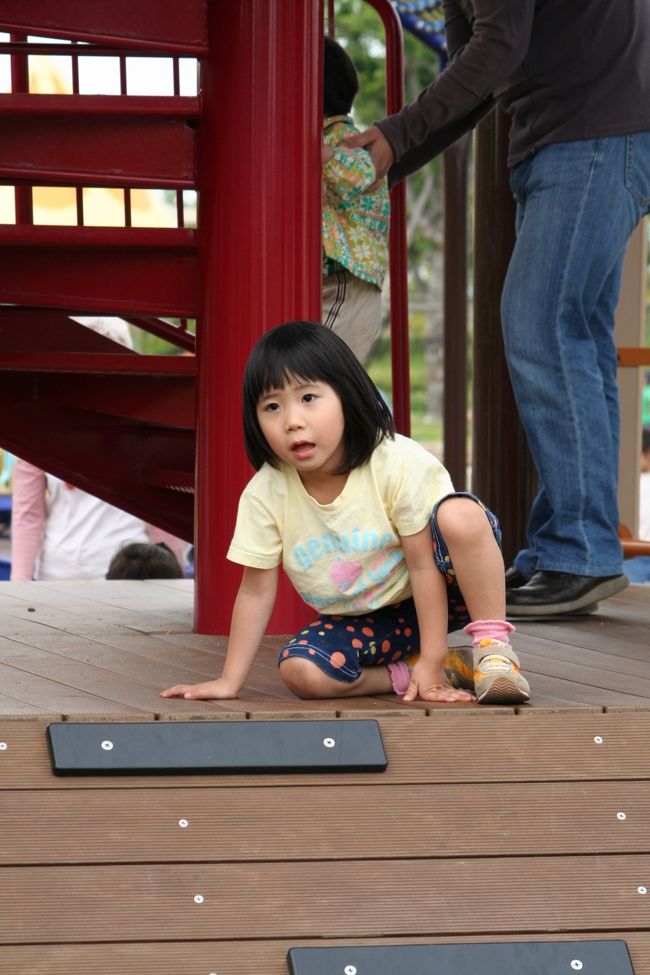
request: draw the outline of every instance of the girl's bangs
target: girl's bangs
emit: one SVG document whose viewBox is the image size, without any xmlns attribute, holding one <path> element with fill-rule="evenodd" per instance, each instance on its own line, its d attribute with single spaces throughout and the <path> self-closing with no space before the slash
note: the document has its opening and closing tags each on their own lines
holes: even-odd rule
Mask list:
<svg viewBox="0 0 650 975">
<path fill-rule="evenodd" d="M 302 379 L 308 381 L 326 381 L 323 369 L 315 368 L 314 358 L 310 350 L 293 349 L 281 350 L 269 350 L 264 357 L 264 361 L 260 363 L 255 380 L 254 398 L 258 400 L 271 390 L 282 389 L 293 381 Z"/>
</svg>

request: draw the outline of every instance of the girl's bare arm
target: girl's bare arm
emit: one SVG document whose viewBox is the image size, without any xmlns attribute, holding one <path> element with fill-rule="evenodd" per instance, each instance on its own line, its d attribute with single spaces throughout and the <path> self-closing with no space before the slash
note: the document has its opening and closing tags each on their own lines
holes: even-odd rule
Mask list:
<svg viewBox="0 0 650 975">
<path fill-rule="evenodd" d="M 470 701 L 474 699 L 469 692 L 453 688 L 448 684 L 444 671 L 444 662 L 447 652 L 447 597 L 445 580 L 436 567 L 433 559 L 431 531 L 428 524 L 422 531 L 414 535 L 400 537 L 409 573 L 420 633 L 420 659 L 413 669 L 411 683 L 404 697 L 404 701 L 411 701 L 418 697 L 431 701 Z"/>
<path fill-rule="evenodd" d="M 245 567 L 233 609 L 226 659 L 221 678 L 193 685 L 179 684 L 165 690 L 159 695 L 164 698 L 181 696 L 187 699 L 229 699 L 236 698 L 244 685 L 265 630 L 274 605 L 277 591 L 278 569 L 258 569 Z"/>
</svg>

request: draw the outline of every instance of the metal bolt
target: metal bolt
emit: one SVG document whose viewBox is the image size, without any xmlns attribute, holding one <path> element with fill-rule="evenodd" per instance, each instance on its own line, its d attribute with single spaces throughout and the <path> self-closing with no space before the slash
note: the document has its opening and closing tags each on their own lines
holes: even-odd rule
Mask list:
<svg viewBox="0 0 650 975">
<path fill-rule="evenodd" d="M 325 747 L 329 748 L 333 748 L 335 745 L 335 740 L 330 737 L 323 739 L 323 743 Z"/>
<path fill-rule="evenodd" d="M 190 822 L 186 819 L 180 819 L 178 823 L 178 825 L 182 828 L 187 828 Z"/>
<path fill-rule="evenodd" d="M 0 750 L 7 750 L 8 746 L 6 742 L 0 742 Z"/>
<path fill-rule="evenodd" d="M 105 740 L 101 742 L 101 748 L 104 750 L 108 751 L 112 750 L 114 746 L 112 742 L 108 740 Z"/>
<path fill-rule="evenodd" d="M 344 969 L 344 975 L 357 975 L 357 970 L 355 966 L 353 965 L 347 965 Z"/>
<path fill-rule="evenodd" d="M 600 736 L 598 735 L 594 737 L 594 742 L 597 744 L 602 744 L 603 742 L 603 738 Z"/>
<path fill-rule="evenodd" d="M 639 886 L 638 889 L 638 893 L 642 895 L 648 894 L 647 893 L 647 888 L 644 886 Z"/>
<path fill-rule="evenodd" d="M 580 960 L 576 959 L 575 959 L 571 961 L 571 968 L 578 971 L 583 969 L 583 964 Z"/>
<path fill-rule="evenodd" d="M 617 813 L 617 819 L 621 821 L 627 820 L 626 819 L 626 813 L 621 811 Z"/>
<path fill-rule="evenodd" d="M 202 904 L 204 902 L 204 898 L 203 895 L 198 894 L 194 896 L 194 902 L 198 904 Z"/>
</svg>

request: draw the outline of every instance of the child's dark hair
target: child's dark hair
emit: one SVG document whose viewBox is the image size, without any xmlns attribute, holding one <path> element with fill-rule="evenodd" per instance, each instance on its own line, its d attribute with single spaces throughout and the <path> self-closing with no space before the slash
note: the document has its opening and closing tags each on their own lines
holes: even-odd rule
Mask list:
<svg viewBox="0 0 650 975">
<path fill-rule="evenodd" d="M 644 426 L 642 430 L 642 453 L 650 452 L 650 426 Z"/>
<path fill-rule="evenodd" d="M 183 578 L 183 572 L 173 552 L 165 543 L 161 542 L 156 544 L 138 543 L 131 543 L 124 546 L 112 557 L 105 579 L 112 580 L 136 579 L 136 580 L 172 578 Z"/>
<path fill-rule="evenodd" d="M 243 394 L 243 419 L 246 453 L 257 470 L 266 462 L 277 469 L 279 462 L 269 446 L 260 428 L 257 416 L 257 406 L 260 398 L 270 390 L 283 388 L 292 378 L 325 382 L 335 390 L 341 401 L 344 419 L 343 460 L 339 473 L 346 473 L 368 461 L 377 445 L 386 437 L 393 438 L 395 431 L 393 417 L 379 391 L 346 343 L 329 329 L 318 323 L 296 321 L 280 325 L 263 335 L 251 352 L 244 375 Z"/>
<path fill-rule="evenodd" d="M 326 35 L 324 39 L 324 113 L 325 117 L 340 115 L 348 115 L 359 89 L 359 81 L 355 66 L 347 53 L 341 45 Z"/>
</svg>

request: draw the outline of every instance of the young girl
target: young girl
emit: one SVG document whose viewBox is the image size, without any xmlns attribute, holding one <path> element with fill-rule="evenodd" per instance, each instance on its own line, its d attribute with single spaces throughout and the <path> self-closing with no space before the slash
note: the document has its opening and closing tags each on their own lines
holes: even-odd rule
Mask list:
<svg viewBox="0 0 650 975">
<path fill-rule="evenodd" d="M 244 566 L 242 581 L 236 598 L 225 665 L 220 679 L 196 685 L 176 685 L 161 693 L 163 697 L 182 696 L 189 699 L 236 698 L 243 687 L 273 607 L 280 563 L 305 602 L 319 615 L 279 652 L 280 675 L 290 689 L 303 698 L 323 698 L 396 692 L 406 701 L 471 701 L 475 696 L 481 703 L 514 703 L 528 700 L 529 690 L 507 638 L 514 628 L 505 621 L 504 570 L 496 518 L 471 494 L 455 494 L 448 473 L 432 455 L 411 439 L 395 434 L 392 416 L 374 384 L 345 343 L 333 332 L 315 323 L 291 322 L 267 332 L 253 348 L 244 376 L 244 424 L 246 451 L 257 472 L 243 492 L 228 558 Z M 473 639 L 474 653 L 447 652 L 447 632 L 464 626 Z"/>
</svg>

